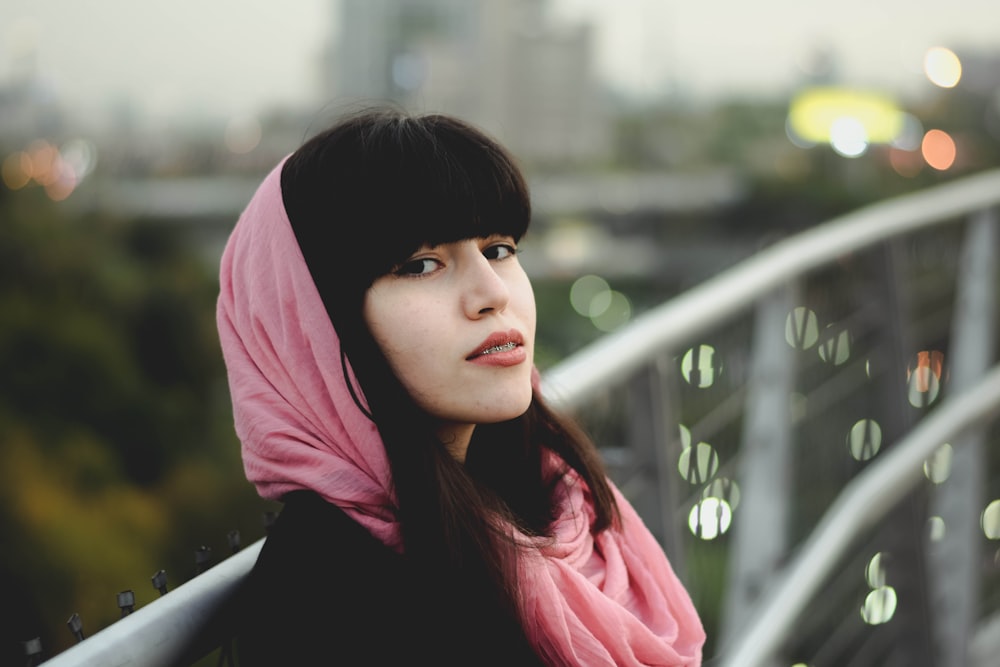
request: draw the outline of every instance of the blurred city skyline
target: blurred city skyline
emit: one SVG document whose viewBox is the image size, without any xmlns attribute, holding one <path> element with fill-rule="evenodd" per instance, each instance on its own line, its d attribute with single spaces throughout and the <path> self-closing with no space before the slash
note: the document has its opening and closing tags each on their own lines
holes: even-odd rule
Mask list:
<svg viewBox="0 0 1000 667">
<path fill-rule="evenodd" d="M 214 118 L 259 113 L 271 108 L 306 108 L 322 103 L 323 61 L 338 36 L 338 0 L 298 0 L 292 5 L 215 0 L 211 3 L 107 0 L 85 4 L 64 0 L 2 0 L 0 10 L 0 88 L 30 69 L 57 104 L 76 117 L 111 118 L 124 112 L 155 121 L 193 117 Z M 592 25 L 595 67 L 604 87 L 634 101 L 672 97 L 695 101 L 727 96 L 779 96 L 808 76 L 817 56 L 827 53 L 838 77 L 851 85 L 879 88 L 902 94 L 928 85 L 921 68 L 923 54 L 933 45 L 976 51 L 996 51 L 1000 7 L 988 0 L 959 0 L 948 4 L 935 2 L 846 0 L 821 5 L 778 0 L 754 3 L 714 2 L 686 3 L 651 0 L 551 0 L 546 4 L 557 22 Z"/>
</svg>

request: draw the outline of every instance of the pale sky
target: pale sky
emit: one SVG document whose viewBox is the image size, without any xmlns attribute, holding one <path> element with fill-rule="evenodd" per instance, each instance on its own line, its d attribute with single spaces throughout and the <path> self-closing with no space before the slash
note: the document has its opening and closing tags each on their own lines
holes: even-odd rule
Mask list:
<svg viewBox="0 0 1000 667">
<path fill-rule="evenodd" d="M 994 0 L 758 0 L 558 0 L 567 12 L 601 17 L 599 24 L 609 27 L 600 37 L 603 68 L 636 89 L 649 89 L 669 78 L 683 91 L 694 95 L 715 95 L 726 92 L 773 91 L 783 89 L 798 77 L 817 47 L 830 48 L 836 55 L 842 75 L 853 85 L 906 88 L 926 82 L 920 69 L 925 51 L 932 46 L 1000 50 L 1000 2 Z"/>
<path fill-rule="evenodd" d="M 79 112 L 106 112 L 114 100 L 130 99 L 144 112 L 165 117 L 194 110 L 219 115 L 246 114 L 277 103 L 311 104 L 318 79 L 317 60 L 336 24 L 331 0 L 91 0 L 0 0 L 0 82 L 10 81 L 18 55 L 32 48 L 40 71 L 62 101 Z M 774 92 L 789 87 L 816 46 L 827 46 L 836 53 L 842 74 L 849 83 L 906 89 L 925 84 L 919 70 L 923 52 L 931 46 L 1000 50 L 1000 3 L 996 0 L 755 0 L 553 0 L 558 16 L 570 20 L 594 20 L 600 73 L 631 92 L 657 92 L 671 85 L 686 95 L 700 97 L 753 91 Z"/>
</svg>

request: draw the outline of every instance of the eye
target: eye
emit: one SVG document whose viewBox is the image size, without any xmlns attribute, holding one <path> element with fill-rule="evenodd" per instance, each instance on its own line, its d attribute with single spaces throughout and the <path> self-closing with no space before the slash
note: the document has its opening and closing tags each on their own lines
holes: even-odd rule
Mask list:
<svg viewBox="0 0 1000 667">
<path fill-rule="evenodd" d="M 487 259 L 501 261 L 514 256 L 517 252 L 516 246 L 510 243 L 497 243 L 487 247 L 483 250 L 483 254 Z"/>
<path fill-rule="evenodd" d="M 430 258 L 415 258 L 406 261 L 396 267 L 392 273 L 398 276 L 419 276 L 428 274 L 434 271 L 440 265 L 437 260 Z"/>
</svg>

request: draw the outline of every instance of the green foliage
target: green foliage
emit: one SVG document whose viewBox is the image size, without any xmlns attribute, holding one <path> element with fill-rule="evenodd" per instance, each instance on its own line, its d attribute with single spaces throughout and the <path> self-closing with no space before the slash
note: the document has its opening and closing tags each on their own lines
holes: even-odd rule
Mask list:
<svg viewBox="0 0 1000 667">
<path fill-rule="evenodd" d="M 217 560 L 227 555 L 226 532 L 239 528 L 245 544 L 262 536 L 262 504 L 242 475 L 214 322 L 216 275 L 174 229 L 136 221 L 70 214 L 66 206 L 47 201 L 39 189 L 0 193 L 0 536 L 5 547 L 0 552 L 0 624 L 0 663 L 23 662 L 22 642 L 38 635 L 50 656 L 74 641 L 65 624 L 72 612 L 80 613 L 88 636 L 120 617 L 114 595 L 133 588 L 138 607 L 158 596 L 149 578 L 162 567 L 175 587 L 194 574 L 193 553 L 202 543 L 211 547 Z"/>
</svg>

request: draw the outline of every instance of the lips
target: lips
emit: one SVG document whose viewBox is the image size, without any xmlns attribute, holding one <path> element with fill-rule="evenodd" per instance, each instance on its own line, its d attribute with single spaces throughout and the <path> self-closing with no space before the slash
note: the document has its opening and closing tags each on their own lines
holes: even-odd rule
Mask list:
<svg viewBox="0 0 1000 667">
<path fill-rule="evenodd" d="M 472 360 L 481 357 L 505 353 L 515 349 L 523 345 L 523 337 L 520 332 L 515 329 L 512 329 L 506 332 L 497 332 L 491 335 L 485 340 L 470 354 L 465 359 Z"/>
</svg>

